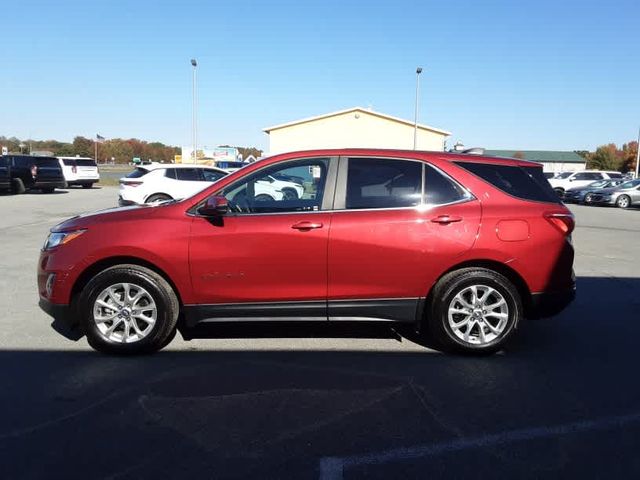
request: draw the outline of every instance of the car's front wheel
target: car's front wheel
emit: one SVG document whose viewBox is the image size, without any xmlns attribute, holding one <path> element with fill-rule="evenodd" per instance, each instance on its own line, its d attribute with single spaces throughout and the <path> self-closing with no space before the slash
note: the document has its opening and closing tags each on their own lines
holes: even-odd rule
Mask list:
<svg viewBox="0 0 640 480">
<path fill-rule="evenodd" d="M 493 353 L 503 348 L 513 335 L 522 316 L 522 302 L 519 292 L 512 282 L 502 275 L 492 270 L 481 268 L 466 268 L 446 274 L 435 286 L 427 316 L 429 331 L 437 342 L 445 349 L 466 353 L 486 354 Z"/>
<path fill-rule="evenodd" d="M 162 276 L 151 270 L 137 265 L 118 265 L 102 271 L 91 279 L 81 293 L 79 301 L 79 310 L 81 321 L 89 343 L 96 350 L 106 353 L 119 354 L 137 354 L 153 352 L 162 348 L 167 344 L 167 340 L 175 331 L 179 310 L 179 304 L 175 293 L 172 288 Z"/>
</svg>

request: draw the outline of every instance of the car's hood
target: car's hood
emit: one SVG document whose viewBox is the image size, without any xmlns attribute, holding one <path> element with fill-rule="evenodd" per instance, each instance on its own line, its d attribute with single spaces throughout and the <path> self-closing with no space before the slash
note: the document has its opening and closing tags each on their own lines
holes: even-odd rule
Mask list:
<svg viewBox="0 0 640 480">
<path fill-rule="evenodd" d="M 141 219 L 152 215 L 160 205 L 142 205 L 140 206 L 135 206 L 117 207 L 83 214 L 73 217 L 62 222 L 51 229 L 52 232 L 63 231 L 67 231 L 82 228 L 86 228 L 92 224 L 108 222 L 112 221 L 133 220 Z"/>
</svg>

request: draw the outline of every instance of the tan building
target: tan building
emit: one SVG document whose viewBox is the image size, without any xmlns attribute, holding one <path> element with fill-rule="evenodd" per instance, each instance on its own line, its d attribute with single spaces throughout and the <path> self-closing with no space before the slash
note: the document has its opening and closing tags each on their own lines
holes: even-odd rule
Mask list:
<svg viewBox="0 0 640 480">
<path fill-rule="evenodd" d="M 275 154 L 293 151 L 326 148 L 368 148 L 413 149 L 414 135 L 414 122 L 358 107 L 348 109 L 265 128 L 264 130 L 269 136 L 269 154 Z M 418 123 L 417 134 L 417 150 L 443 151 L 446 138 L 450 136 L 450 132 Z"/>
</svg>

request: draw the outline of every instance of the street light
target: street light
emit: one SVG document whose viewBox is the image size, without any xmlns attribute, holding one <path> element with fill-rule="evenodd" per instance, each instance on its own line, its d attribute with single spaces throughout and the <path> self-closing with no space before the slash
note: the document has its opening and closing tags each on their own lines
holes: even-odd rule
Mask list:
<svg viewBox="0 0 640 480">
<path fill-rule="evenodd" d="M 419 91 L 419 77 L 422 72 L 422 68 L 417 66 L 416 73 L 416 88 L 415 105 L 414 128 L 414 134 L 413 149 L 416 150 L 417 148 L 417 137 L 418 115 Z"/>
<path fill-rule="evenodd" d="M 196 59 L 191 59 L 191 64 L 193 68 L 192 81 L 192 111 L 192 135 L 193 157 L 193 163 L 197 163 L 197 96 L 196 71 L 197 63 Z"/>
<path fill-rule="evenodd" d="M 638 179 L 639 178 L 640 166 L 640 129 L 639 127 L 638 135 L 637 150 L 636 155 L 636 159 L 635 178 Z"/>
</svg>

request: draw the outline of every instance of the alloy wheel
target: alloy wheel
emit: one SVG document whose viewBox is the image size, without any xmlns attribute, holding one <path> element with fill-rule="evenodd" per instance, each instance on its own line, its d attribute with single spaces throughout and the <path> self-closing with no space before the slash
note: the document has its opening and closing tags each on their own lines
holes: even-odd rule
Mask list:
<svg viewBox="0 0 640 480">
<path fill-rule="evenodd" d="M 503 295 L 496 289 L 486 285 L 473 285 L 463 289 L 454 296 L 449 305 L 448 312 L 448 324 L 455 336 L 464 342 L 471 345 L 486 345 L 496 340 L 503 335 L 509 319 L 509 307 Z"/>
<path fill-rule="evenodd" d="M 106 288 L 97 296 L 93 308 L 93 320 L 97 327 L 98 331 L 103 338 L 111 342 L 122 343 L 132 343 L 140 341 L 148 335 L 153 329 L 157 319 L 158 311 L 155 301 L 148 291 L 138 285 L 131 283 L 117 283 Z"/>
</svg>

